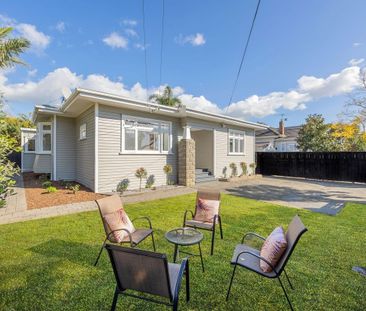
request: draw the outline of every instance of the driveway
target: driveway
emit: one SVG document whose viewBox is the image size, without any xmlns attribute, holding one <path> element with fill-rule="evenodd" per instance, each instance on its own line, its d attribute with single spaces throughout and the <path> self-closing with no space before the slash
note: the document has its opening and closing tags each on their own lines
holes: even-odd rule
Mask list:
<svg viewBox="0 0 366 311">
<path fill-rule="evenodd" d="M 267 176 L 262 178 L 250 179 L 245 181 L 233 183 L 217 182 L 219 181 L 199 184 L 195 185 L 197 189 L 208 189 L 221 191 L 231 194 L 291 207 L 307 209 L 316 212 L 332 215 L 337 214 L 344 206 L 346 202 L 351 202 L 366 203 L 366 184 L 357 184 L 345 182 L 335 182 L 282 177 Z"/>
</svg>

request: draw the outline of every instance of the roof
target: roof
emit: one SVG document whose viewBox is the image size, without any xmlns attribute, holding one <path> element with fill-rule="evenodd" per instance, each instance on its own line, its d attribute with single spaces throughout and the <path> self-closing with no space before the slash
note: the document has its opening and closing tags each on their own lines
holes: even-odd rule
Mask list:
<svg viewBox="0 0 366 311">
<path fill-rule="evenodd" d="M 270 127 L 264 130 L 258 130 L 256 133 L 256 137 L 266 137 L 285 138 L 297 138 L 299 130 L 300 130 L 302 126 L 288 126 L 290 127 L 285 127 L 285 136 L 281 136 L 278 128 L 272 128 Z"/>
<path fill-rule="evenodd" d="M 142 111 L 146 111 L 152 113 L 162 115 L 167 115 L 180 118 L 190 117 L 224 124 L 242 126 L 248 127 L 257 130 L 267 129 L 266 125 L 248 121 L 224 115 L 207 112 L 185 107 L 186 106 L 176 107 L 170 107 L 149 102 L 107 93 L 85 89 L 77 88 L 74 91 L 59 108 L 47 106 L 35 106 L 33 114 L 33 120 L 35 121 L 39 113 L 55 115 L 53 114 L 62 115 L 68 117 L 75 117 L 95 103 L 100 103 L 105 105 Z"/>
</svg>

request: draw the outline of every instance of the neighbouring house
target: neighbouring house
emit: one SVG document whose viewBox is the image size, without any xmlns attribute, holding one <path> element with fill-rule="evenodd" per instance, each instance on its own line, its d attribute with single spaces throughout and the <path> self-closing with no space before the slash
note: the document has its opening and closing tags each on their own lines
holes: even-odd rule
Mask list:
<svg viewBox="0 0 366 311">
<path fill-rule="evenodd" d="M 285 127 L 284 120 L 280 120 L 278 129 L 269 127 L 266 129 L 256 131 L 256 152 L 293 152 L 298 151 L 297 143 L 297 139 L 299 131 L 302 126 L 297 126 Z"/>
<path fill-rule="evenodd" d="M 149 175 L 153 175 L 157 186 L 166 184 L 166 177 L 162 168 L 169 163 L 173 168 L 172 181 L 184 185 L 192 186 L 197 182 L 222 177 L 226 168 L 229 174 L 229 166 L 232 161 L 238 165 L 243 161 L 249 164 L 255 162 L 255 130 L 263 130 L 266 126 L 229 117 L 187 108 L 183 105 L 179 107 L 170 107 L 95 91 L 77 88 L 64 102 L 60 108 L 45 106 L 36 106 L 32 115 L 37 129 L 22 129 L 22 172 L 49 173 L 52 180 L 74 180 L 97 192 L 104 193 L 112 192 L 123 179 L 130 180 L 130 189 L 138 188 L 139 181 L 134 172 L 140 167 L 145 167 Z"/>
</svg>

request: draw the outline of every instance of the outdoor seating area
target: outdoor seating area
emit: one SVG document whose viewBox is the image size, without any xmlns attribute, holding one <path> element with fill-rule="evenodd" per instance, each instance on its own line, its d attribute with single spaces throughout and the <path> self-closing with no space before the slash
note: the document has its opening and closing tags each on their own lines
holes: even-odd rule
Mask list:
<svg viewBox="0 0 366 311">
<path fill-rule="evenodd" d="M 198 199 L 195 194 L 129 205 L 122 207 L 131 219 L 141 215 L 148 215 L 154 232 L 156 248 L 154 253 L 151 239 L 145 239 L 137 245 L 121 246 L 108 242 L 105 250 L 101 254 L 98 265 L 94 266 L 96 256 L 106 233 L 99 212 L 90 212 L 13 224 L 1 226 L 0 261 L 3 281 L 0 286 L 4 304 L 16 310 L 32 309 L 47 310 L 71 310 L 92 309 L 109 310 L 112 306 L 116 310 L 162 310 L 167 308 L 152 301 L 164 302 L 176 309 L 179 301 L 179 310 L 223 309 L 234 310 L 256 309 L 277 310 L 291 309 L 277 281 L 252 272 L 251 261 L 233 260 L 233 253 L 244 247 L 260 249 L 264 236 L 268 236 L 277 226 L 282 226 L 287 232 L 288 245 L 280 261 L 270 274 L 273 279 L 279 276 L 292 307 L 296 310 L 312 310 L 332 307 L 337 310 L 362 309 L 361 294 L 365 278 L 351 270 L 353 265 L 361 264 L 355 260 L 363 257 L 360 243 L 365 237 L 361 228 L 362 218 L 366 216 L 364 205 L 350 204 L 336 217 L 266 203 L 225 194 L 221 196 L 220 212 L 225 237 L 216 243 L 214 253 L 211 257 L 211 244 L 212 232 L 191 227 L 204 235 L 200 243 L 205 268 L 203 273 L 199 257 L 181 254 L 174 265 L 174 245 L 165 237 L 168 232 L 182 225 L 182 217 L 186 210 L 193 209 Z M 241 244 L 237 245 L 246 232 L 256 232 L 258 237 L 252 234 L 246 236 Z M 192 252 L 197 253 L 197 245 L 186 246 Z M 144 223 L 131 222 L 139 228 L 144 228 Z M 350 255 L 340 260 L 345 248 Z M 227 299 L 229 285 L 234 276 L 229 298 Z M 304 223 L 309 231 L 297 242 L 305 230 Z M 352 240 L 347 235 L 353 230 Z M 235 277 L 232 271 L 236 266 Z"/>
</svg>

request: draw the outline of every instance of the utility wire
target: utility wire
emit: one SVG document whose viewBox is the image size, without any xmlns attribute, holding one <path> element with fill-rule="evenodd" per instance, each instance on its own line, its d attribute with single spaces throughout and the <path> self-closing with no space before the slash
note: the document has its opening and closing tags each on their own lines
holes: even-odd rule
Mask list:
<svg viewBox="0 0 366 311">
<path fill-rule="evenodd" d="M 160 64 L 159 81 L 159 87 L 161 86 L 162 80 L 162 75 L 163 57 L 163 48 L 164 38 L 164 34 L 165 10 L 165 0 L 162 0 L 162 14 L 161 31 L 161 41 L 160 58 Z"/>
<path fill-rule="evenodd" d="M 257 6 L 256 9 L 252 22 L 250 30 L 245 46 L 242 56 L 240 64 L 236 77 L 233 88 L 231 94 L 229 102 L 225 110 L 226 113 L 227 111 L 227 110 L 231 104 L 235 92 L 242 68 L 246 54 L 249 44 L 252 33 L 256 19 L 258 13 L 261 0 L 258 0 Z"/>
<path fill-rule="evenodd" d="M 143 26 L 143 38 L 144 52 L 144 56 L 145 74 L 146 92 L 146 101 L 150 100 L 149 99 L 148 94 L 149 83 L 148 79 L 147 60 L 146 41 L 146 31 L 145 22 L 146 24 L 145 15 L 145 0 L 142 0 L 142 8 Z"/>
</svg>

